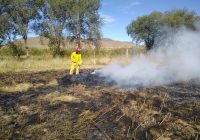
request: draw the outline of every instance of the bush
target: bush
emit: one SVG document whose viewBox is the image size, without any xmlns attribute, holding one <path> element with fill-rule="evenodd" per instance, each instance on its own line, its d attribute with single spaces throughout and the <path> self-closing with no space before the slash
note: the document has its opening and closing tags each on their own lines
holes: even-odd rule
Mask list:
<svg viewBox="0 0 200 140">
<path fill-rule="evenodd" d="M 125 56 L 127 55 L 127 51 L 128 49 L 128 54 L 129 56 L 138 54 L 143 53 L 145 53 L 144 48 L 137 48 L 133 50 L 132 48 L 115 48 L 111 49 L 101 48 L 97 50 L 98 49 L 90 48 L 85 48 L 81 50 L 82 57 L 88 59 L 86 58 L 103 57 L 108 57 L 108 58 L 120 56 Z M 52 56 L 54 57 L 58 56 L 65 57 L 69 58 L 74 50 L 74 47 L 64 48 L 48 47 L 50 48 L 29 48 L 29 51 L 32 57 L 37 57 L 37 59 L 40 59 Z M 19 57 L 26 54 L 26 50 L 23 46 L 22 48 L 22 44 L 18 42 L 19 43 L 13 43 L 11 44 L 0 48 L 0 57 L 2 58 L 6 58 L 12 56 L 17 56 Z"/>
<path fill-rule="evenodd" d="M 64 54 L 64 56 L 68 56 L 67 57 L 71 56 L 71 52 L 72 53 L 74 49 L 72 48 L 67 48 L 69 49 L 65 49 Z"/>
<path fill-rule="evenodd" d="M 5 47 L 1 47 L 0 50 L 0 56 L 11 56 L 12 55 L 11 50 L 9 47 L 3 46 Z"/>
<path fill-rule="evenodd" d="M 31 48 L 30 47 L 31 55 L 34 56 L 41 56 L 45 54 L 46 52 L 46 54 L 49 53 L 47 49 Z"/>
<path fill-rule="evenodd" d="M 56 47 L 52 45 L 48 47 L 50 47 L 51 54 L 52 52 L 53 57 L 59 56 L 63 57 L 65 54 L 64 49 L 60 48 L 61 47 Z"/>
<path fill-rule="evenodd" d="M 23 55 L 26 55 L 26 49 L 24 48 L 22 43 L 20 42 L 11 42 L 7 44 L 9 45 L 8 46 L 11 52 L 12 56 L 16 56 L 19 57 Z"/>
</svg>

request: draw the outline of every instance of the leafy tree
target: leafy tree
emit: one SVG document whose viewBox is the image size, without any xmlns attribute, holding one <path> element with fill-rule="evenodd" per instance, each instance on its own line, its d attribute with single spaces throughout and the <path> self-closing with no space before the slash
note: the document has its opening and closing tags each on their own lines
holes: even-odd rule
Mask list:
<svg viewBox="0 0 200 140">
<path fill-rule="evenodd" d="M 11 37 L 12 33 L 13 35 L 14 30 L 11 24 L 10 23 L 9 18 L 10 16 L 8 14 L 8 6 L 10 2 L 9 0 L 5 1 L 4 0 L 0 0 L 0 24 L 1 22 L 0 27 L 0 46 L 4 45 L 4 44 L 10 40 L 11 40 L 12 35 Z"/>
<path fill-rule="evenodd" d="M 41 14 L 41 19 L 37 21 L 37 25 L 36 23 L 34 27 L 35 32 L 41 36 L 49 39 L 49 46 L 53 52 L 54 56 L 60 53 L 60 48 L 63 43 L 64 46 L 64 38 L 65 36 L 69 36 L 70 41 L 74 41 L 75 40 L 79 46 L 80 48 L 80 43 L 82 39 L 92 41 L 94 44 L 98 44 L 97 41 L 101 36 L 100 30 L 101 24 L 101 19 L 99 14 L 98 11 L 100 7 L 100 0 L 56 0 L 58 1 L 50 0 L 46 0 L 43 6 Z"/>
<path fill-rule="evenodd" d="M 151 14 L 140 17 L 130 23 L 127 27 L 127 32 L 130 37 L 133 38 L 133 41 L 140 41 L 145 43 L 146 47 L 149 51 L 153 46 L 157 46 L 161 43 L 165 41 L 167 35 L 170 33 L 171 36 L 179 29 L 183 26 L 184 26 L 190 29 L 196 30 L 195 22 L 196 22 L 198 18 L 194 12 L 189 11 L 185 9 L 176 9 L 178 10 L 173 10 L 162 13 L 158 12 L 152 12 Z"/>
<path fill-rule="evenodd" d="M 22 37 L 24 41 L 24 45 L 27 49 L 27 41 L 30 25 L 32 21 L 36 19 L 38 13 L 38 9 L 40 8 L 44 1 L 42 0 L 9 0 L 8 11 L 9 16 L 10 14 L 9 20 L 12 26 L 15 30 L 14 34 L 17 35 L 22 36 Z"/>
<path fill-rule="evenodd" d="M 77 41 L 78 47 L 80 47 L 81 39 L 82 38 L 94 41 L 96 41 L 101 38 L 101 34 L 100 30 L 101 26 L 101 19 L 99 14 L 98 11 L 101 5 L 101 0 L 74 0 L 72 9 L 70 13 L 70 20 L 68 25 L 67 23 L 67 29 L 68 29 L 70 34 L 72 37 L 72 39 Z M 96 44 L 98 44 L 97 42 Z"/>
<path fill-rule="evenodd" d="M 60 47 L 63 43 L 64 45 L 64 39 L 65 29 L 68 23 L 69 17 L 69 13 L 71 9 L 73 0 L 56 0 L 58 1 L 52 0 L 46 0 L 43 6 L 41 14 L 41 19 L 37 21 L 38 22 L 34 25 L 34 29 L 38 35 L 39 34 L 41 36 L 49 39 L 49 47 L 50 47 L 52 51 L 54 56 L 55 56 L 58 54 L 60 54 Z"/>
<path fill-rule="evenodd" d="M 6 34 L 8 30 L 8 28 L 6 24 L 5 25 L 6 16 L 0 14 L 0 24 L 1 22 L 0 27 L 0 46 L 3 45 L 6 39 Z"/>
<path fill-rule="evenodd" d="M 165 23 L 169 26 L 175 30 L 179 29 L 180 27 L 184 26 L 190 29 L 195 29 L 195 24 L 194 24 L 197 19 L 197 17 L 195 13 L 196 12 L 190 11 L 189 11 L 186 9 L 175 9 L 177 10 L 173 10 L 165 12 L 165 14 L 164 23 Z"/>
<path fill-rule="evenodd" d="M 134 41 L 138 42 L 142 42 L 144 41 L 146 46 L 148 50 L 151 49 L 155 42 L 155 38 L 161 36 L 162 32 L 161 30 L 161 26 L 162 24 L 160 19 L 162 18 L 163 14 L 159 12 L 154 12 L 149 15 L 144 16 L 140 17 L 139 17 L 135 20 L 131 22 L 132 23 L 128 25 L 127 30 L 128 35 L 132 37 Z"/>
</svg>

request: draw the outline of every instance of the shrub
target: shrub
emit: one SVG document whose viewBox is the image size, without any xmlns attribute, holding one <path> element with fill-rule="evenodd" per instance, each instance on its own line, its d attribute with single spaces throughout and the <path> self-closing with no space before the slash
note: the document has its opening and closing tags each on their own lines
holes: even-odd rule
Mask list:
<svg viewBox="0 0 200 140">
<path fill-rule="evenodd" d="M 20 42 L 10 42 L 9 41 L 8 46 L 11 52 L 12 56 L 16 56 L 19 57 L 23 55 L 26 55 L 26 49 L 22 46 L 24 45 Z"/>
<path fill-rule="evenodd" d="M 64 51 L 65 50 L 59 47 L 57 47 L 53 45 L 52 45 L 48 47 L 50 47 L 51 54 L 52 52 L 53 57 L 59 56 L 63 57 L 65 53 Z"/>
<path fill-rule="evenodd" d="M 11 51 L 9 47 L 3 46 L 5 47 L 1 47 L 0 50 L 0 56 L 11 56 L 12 55 Z"/>
<path fill-rule="evenodd" d="M 46 53 L 47 55 L 48 51 L 47 49 L 46 49 L 32 48 L 29 50 L 31 51 L 31 55 L 34 56 L 41 56 L 45 54 Z"/>
</svg>

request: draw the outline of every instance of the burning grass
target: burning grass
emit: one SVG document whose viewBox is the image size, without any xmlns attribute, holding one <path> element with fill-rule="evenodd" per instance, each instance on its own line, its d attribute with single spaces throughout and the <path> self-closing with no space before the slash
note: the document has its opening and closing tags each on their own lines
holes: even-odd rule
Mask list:
<svg viewBox="0 0 200 140">
<path fill-rule="evenodd" d="M 30 83 L 31 88 L 25 88 L 21 91 L 17 90 L 11 94 L 7 91 L 1 91 L 0 98 L 0 137 L 3 139 L 87 139 L 199 139 L 200 125 L 200 85 L 192 83 L 185 83 L 149 88 L 122 89 L 104 81 L 104 79 L 94 75 L 90 75 L 91 70 L 83 70 L 79 77 L 72 78 L 64 71 L 59 71 L 8 73 L 0 74 L 1 82 L 2 87 L 7 85 L 12 86 L 15 84 L 19 85 L 25 83 Z"/>
</svg>

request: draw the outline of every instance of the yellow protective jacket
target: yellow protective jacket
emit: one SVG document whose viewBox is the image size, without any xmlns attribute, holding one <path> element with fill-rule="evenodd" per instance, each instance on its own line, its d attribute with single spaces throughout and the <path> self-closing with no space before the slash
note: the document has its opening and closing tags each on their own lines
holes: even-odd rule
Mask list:
<svg viewBox="0 0 200 140">
<path fill-rule="evenodd" d="M 71 54 L 71 60 L 72 62 L 77 64 L 80 65 L 82 64 L 82 59 L 81 54 L 76 54 L 78 53 L 74 52 Z"/>
</svg>

